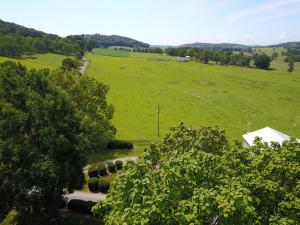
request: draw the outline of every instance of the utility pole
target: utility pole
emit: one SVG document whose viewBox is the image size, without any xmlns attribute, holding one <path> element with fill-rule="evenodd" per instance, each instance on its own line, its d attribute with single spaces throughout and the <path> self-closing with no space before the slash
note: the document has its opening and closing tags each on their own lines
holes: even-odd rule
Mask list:
<svg viewBox="0 0 300 225">
<path fill-rule="evenodd" d="M 159 103 L 157 109 L 158 117 L 158 121 L 157 119 L 158 124 L 157 125 L 157 129 L 158 137 L 160 137 L 160 106 Z"/>
</svg>

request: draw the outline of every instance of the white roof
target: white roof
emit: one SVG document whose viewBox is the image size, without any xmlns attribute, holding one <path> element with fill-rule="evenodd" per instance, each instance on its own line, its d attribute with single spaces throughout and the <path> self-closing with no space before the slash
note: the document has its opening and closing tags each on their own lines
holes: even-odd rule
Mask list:
<svg viewBox="0 0 300 225">
<path fill-rule="evenodd" d="M 272 142 L 277 142 L 281 144 L 282 144 L 282 142 L 286 140 L 290 140 L 290 137 L 287 135 L 271 128 L 270 127 L 266 127 L 259 130 L 245 134 L 243 135 L 243 139 L 246 141 L 249 146 L 252 146 L 254 141 L 255 137 L 259 137 L 263 139 L 261 140 L 270 144 Z"/>
</svg>

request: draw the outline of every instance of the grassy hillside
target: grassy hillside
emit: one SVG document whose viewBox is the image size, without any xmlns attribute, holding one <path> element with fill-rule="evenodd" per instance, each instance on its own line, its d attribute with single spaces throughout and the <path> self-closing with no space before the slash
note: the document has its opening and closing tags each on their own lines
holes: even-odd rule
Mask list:
<svg viewBox="0 0 300 225">
<path fill-rule="evenodd" d="M 109 96 L 110 101 L 116 108 L 114 123 L 118 130 L 117 137 L 121 139 L 136 140 L 157 140 L 157 116 L 156 107 L 159 102 L 161 109 L 161 134 L 165 133 L 171 126 L 175 126 L 182 121 L 190 126 L 211 125 L 218 125 L 226 130 L 229 136 L 240 139 L 243 133 L 264 127 L 269 126 L 291 135 L 300 136 L 300 65 L 296 64 L 294 73 L 290 75 L 286 72 L 285 64 L 281 64 L 279 69 L 266 71 L 249 68 L 243 68 L 231 66 L 207 65 L 193 62 L 189 63 L 181 63 L 175 62 L 174 58 L 152 54 L 136 54 L 129 57 L 110 57 L 92 54 L 86 55 L 91 61 L 87 74 L 109 85 L 111 89 Z"/>
<path fill-rule="evenodd" d="M 38 54 L 30 56 L 24 56 L 20 59 L 15 59 L 3 57 L 0 57 L 0 63 L 1 63 L 8 60 L 16 62 L 19 62 L 29 68 L 33 69 L 40 69 L 44 68 L 55 69 L 61 66 L 62 60 L 67 57 L 66 56 L 54 54 L 49 54 Z"/>
</svg>

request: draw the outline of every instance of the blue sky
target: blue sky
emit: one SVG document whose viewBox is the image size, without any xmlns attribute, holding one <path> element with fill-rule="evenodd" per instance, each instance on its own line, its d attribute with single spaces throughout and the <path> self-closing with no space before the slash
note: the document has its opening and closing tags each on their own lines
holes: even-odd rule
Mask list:
<svg viewBox="0 0 300 225">
<path fill-rule="evenodd" d="M 300 41 L 300 0 L 180 0 L 87 0 L 12 0 L 6 1 L 0 0 L 0 19 L 13 22 L 40 30 L 64 36 L 71 34 L 91 34 L 95 33 L 106 34 L 116 34 L 131 37 L 152 44 L 179 44 L 195 42 L 211 42 L 215 43 L 224 42 L 247 44 L 271 44 L 289 41 Z"/>
</svg>

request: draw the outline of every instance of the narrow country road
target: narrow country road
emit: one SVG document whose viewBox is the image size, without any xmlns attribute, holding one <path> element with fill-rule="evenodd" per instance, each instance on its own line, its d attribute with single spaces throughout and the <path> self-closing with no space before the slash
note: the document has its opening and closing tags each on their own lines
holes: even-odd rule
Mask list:
<svg viewBox="0 0 300 225">
<path fill-rule="evenodd" d="M 84 57 L 83 57 L 82 61 L 83 59 L 83 64 L 80 68 L 80 71 L 79 71 L 83 76 L 86 71 L 89 65 L 89 60 Z"/>
<path fill-rule="evenodd" d="M 67 202 L 68 202 L 73 199 L 76 199 L 86 201 L 91 201 L 96 202 L 100 200 L 105 200 L 106 196 L 106 194 L 99 193 L 95 193 L 80 191 L 75 191 L 71 194 L 68 194 L 64 196 L 67 198 Z"/>
</svg>

